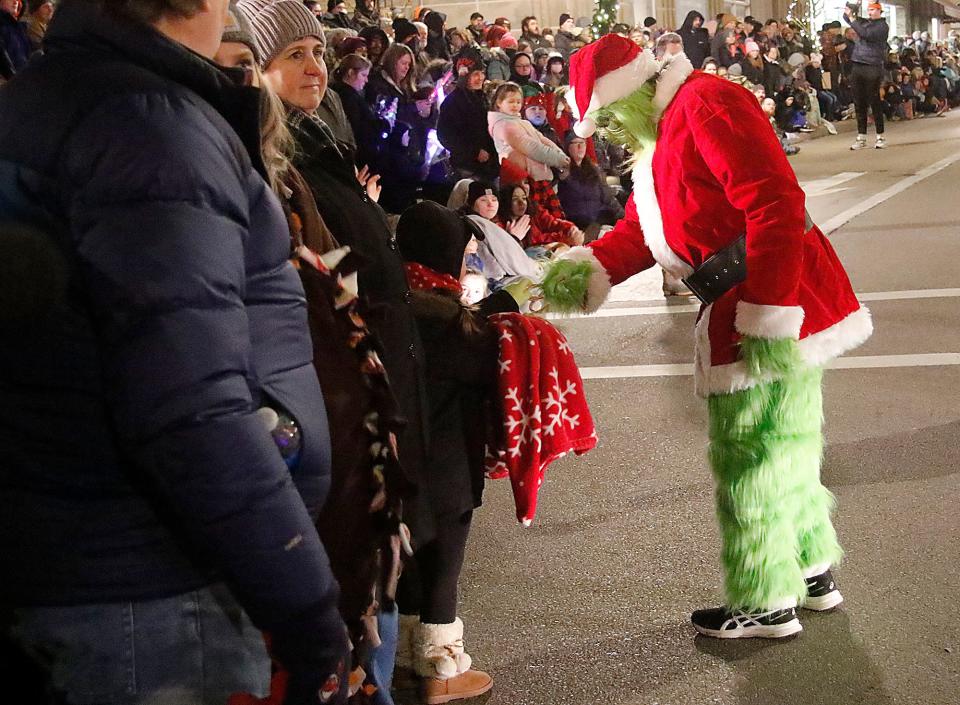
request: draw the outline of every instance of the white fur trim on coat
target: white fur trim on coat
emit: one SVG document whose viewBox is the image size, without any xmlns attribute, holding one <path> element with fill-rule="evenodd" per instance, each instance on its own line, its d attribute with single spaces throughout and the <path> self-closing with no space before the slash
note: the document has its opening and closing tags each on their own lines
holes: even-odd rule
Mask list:
<svg viewBox="0 0 960 705">
<path fill-rule="evenodd" d="M 586 137 L 596 129 L 592 119 L 592 114 L 599 109 L 631 94 L 659 72 L 661 66 L 649 50 L 642 50 L 632 61 L 596 79 L 587 109 L 583 115 L 575 114 L 581 126 L 580 130 L 574 129 L 579 136 Z M 576 107 L 576 95 L 570 95 L 568 103 Z M 589 134 L 581 134 L 588 129 Z"/>
<path fill-rule="evenodd" d="M 693 273 L 693 267 L 678 256 L 666 243 L 661 212 L 655 190 L 652 168 L 653 150 L 645 150 L 638 157 L 632 172 L 634 188 L 634 200 L 638 214 L 638 218 L 644 237 L 645 243 L 660 266 L 676 277 L 682 279 Z"/>
<path fill-rule="evenodd" d="M 612 287 L 609 275 L 606 270 L 589 247 L 578 246 L 572 248 L 562 255 L 560 259 L 589 262 L 593 269 L 588 282 L 587 294 L 584 306 L 584 313 L 591 313 L 596 312 L 606 300 Z"/>
<path fill-rule="evenodd" d="M 830 360 L 859 346 L 869 338 L 873 330 L 871 315 L 866 307 L 861 307 L 830 327 L 804 338 L 798 342 L 799 351 L 805 364 L 811 367 L 821 367 Z M 739 361 L 730 364 L 710 366 L 710 346 L 708 333 L 710 305 L 703 312 L 697 325 L 696 344 L 695 388 L 698 396 L 704 397 L 714 394 L 730 393 L 750 388 L 762 382 L 771 381 L 773 377 L 756 378 L 749 374 L 744 363 Z"/>
<path fill-rule="evenodd" d="M 803 308 L 799 306 L 783 306 L 754 304 L 742 300 L 737 303 L 735 322 L 735 329 L 742 335 L 760 338 L 775 339 L 790 338 L 798 341 L 804 316 Z"/>
</svg>

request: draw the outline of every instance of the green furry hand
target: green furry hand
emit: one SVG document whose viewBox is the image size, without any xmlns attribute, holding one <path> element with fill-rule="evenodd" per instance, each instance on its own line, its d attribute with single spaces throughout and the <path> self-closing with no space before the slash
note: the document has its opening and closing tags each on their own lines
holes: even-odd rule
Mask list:
<svg viewBox="0 0 960 705">
<path fill-rule="evenodd" d="M 749 374 L 755 378 L 775 377 L 779 378 L 795 373 L 804 368 L 805 364 L 800 353 L 798 342 L 791 338 L 772 339 L 744 336 L 740 341 L 741 355 Z"/>
<path fill-rule="evenodd" d="M 559 259 L 551 263 L 547 269 L 541 285 L 544 301 L 549 309 L 561 313 L 582 312 L 586 307 L 588 288 L 591 277 L 594 273 L 594 267 L 590 262 Z"/>
</svg>

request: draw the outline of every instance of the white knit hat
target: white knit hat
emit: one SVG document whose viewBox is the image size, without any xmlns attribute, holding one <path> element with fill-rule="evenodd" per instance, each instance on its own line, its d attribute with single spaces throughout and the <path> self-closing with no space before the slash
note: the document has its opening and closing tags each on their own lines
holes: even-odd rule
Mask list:
<svg viewBox="0 0 960 705">
<path fill-rule="evenodd" d="M 261 68 L 266 69 L 274 58 L 290 44 L 309 36 L 315 37 L 323 43 L 325 39 L 322 26 L 314 14 L 299 0 L 239 0 L 237 7 L 249 20 L 253 28 L 259 48 Z"/>
</svg>

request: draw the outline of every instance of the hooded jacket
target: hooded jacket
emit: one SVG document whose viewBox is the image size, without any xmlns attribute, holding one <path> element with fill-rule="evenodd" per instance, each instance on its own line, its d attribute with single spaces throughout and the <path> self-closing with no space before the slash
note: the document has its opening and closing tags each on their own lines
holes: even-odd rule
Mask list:
<svg viewBox="0 0 960 705">
<path fill-rule="evenodd" d="M 258 627 L 275 631 L 292 621 L 333 647 L 343 638 L 330 567 L 307 508 L 319 512 L 329 487 L 329 442 L 323 401 L 313 366 L 303 289 L 289 261 L 290 239 L 283 211 L 261 175 L 258 91 L 234 85 L 225 72 L 147 26 L 116 19 L 91 2 L 66 2 L 59 8 L 46 37 L 46 51 L 4 88 L 0 109 L 0 195 L 6 219 L 45 233 L 62 257 L 69 276 L 66 295 L 50 313 L 49 323 L 4 339 L 0 352 L 0 551 L 4 564 L 0 603 L 29 606 L 141 600 L 176 595 L 224 578 Z M 290 473 L 256 410 L 266 402 L 282 407 L 297 420 L 303 441 L 300 459 Z M 19 138 L 28 122 L 37 140 Z M 302 617 L 310 610 L 319 624 Z"/>
<path fill-rule="evenodd" d="M 710 54 L 710 40 L 708 30 L 702 26 L 704 21 L 703 15 L 695 10 L 691 10 L 687 15 L 683 23 L 677 32 L 682 38 L 685 53 L 695 67 L 701 67 L 703 62 Z M 698 18 L 701 23 L 701 27 L 694 27 L 693 23 Z"/>
<path fill-rule="evenodd" d="M 424 345 L 429 419 L 430 442 L 421 488 L 419 510 L 437 516 L 458 516 L 479 506 L 484 482 L 485 429 L 491 426 L 487 402 L 497 391 L 498 335 L 485 321 L 486 316 L 501 312 L 515 312 L 519 309 L 509 293 L 501 290 L 489 296 L 474 307 L 464 307 L 453 293 L 442 291 L 412 291 L 412 307 Z M 436 272 L 459 278 L 465 249 L 477 227 L 464 217 L 430 200 L 412 206 L 401 216 L 397 229 L 397 242 L 404 261 L 421 264 Z"/>
<path fill-rule="evenodd" d="M 554 175 L 549 167 L 561 167 L 567 160 L 566 155 L 557 145 L 543 135 L 530 123 L 522 118 L 495 111 L 488 111 L 487 116 L 489 133 L 493 138 L 500 162 L 507 160 L 526 171 L 534 181 L 551 181 Z"/>
</svg>

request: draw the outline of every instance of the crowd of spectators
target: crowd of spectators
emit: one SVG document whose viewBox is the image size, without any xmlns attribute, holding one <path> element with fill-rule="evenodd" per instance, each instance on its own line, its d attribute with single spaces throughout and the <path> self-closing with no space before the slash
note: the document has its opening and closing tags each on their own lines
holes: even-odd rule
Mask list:
<svg viewBox="0 0 960 705">
<path fill-rule="evenodd" d="M 253 0 L 217 4 L 230 18 L 225 28 L 207 0 L 29 0 L 0 0 L 0 163 L 5 164 L 0 199 L 18 214 L 3 247 L 22 246 L 50 279 L 43 297 L 16 291 L 22 301 L 48 308 L 16 319 L 19 344 L 3 346 L 3 405 L 22 432 L 4 435 L 0 495 L 6 508 L 0 543 L 11 570 L 0 593 L 0 624 L 28 654 L 56 654 L 54 690 L 67 701 L 126 702 L 132 670 L 145 697 L 198 680 L 207 696 L 177 702 L 220 702 L 243 691 L 255 702 L 358 702 L 390 705 L 393 673 L 419 677 L 427 703 L 483 694 L 493 679 L 471 666 L 457 612 L 457 587 L 473 513 L 482 499 L 486 402 L 496 391 L 496 341 L 486 317 L 523 308 L 547 258 L 597 237 L 623 215 L 630 187 L 629 154 L 599 138 L 578 138 L 567 98 L 569 56 L 594 40 L 588 22 L 563 13 L 554 24 L 473 14 L 465 28 L 448 27 L 445 14 L 422 7 L 414 17 L 384 17 L 377 0 Z M 862 90 L 856 67 L 866 48 L 856 21 L 827 23 L 813 36 L 795 23 L 689 12 L 676 32 L 651 18 L 610 28 L 659 56 L 684 52 L 697 67 L 751 90 L 789 154 L 797 151 L 795 135 L 856 117 L 864 134 L 869 106 L 877 123 L 943 114 L 960 102 L 959 40 L 931 41 L 926 32 L 881 40 L 878 89 Z M 271 667 L 261 630 L 287 691 L 263 701 Z M 103 675 L 84 654 L 105 649 L 120 666 Z M 191 620 L 203 621 L 210 641 L 180 642 Z M 47 252 L 29 227 L 64 236 Z M 38 137 L 23 141 L 24 124 Z M 401 550 L 408 554 L 398 583 Z"/>
</svg>

